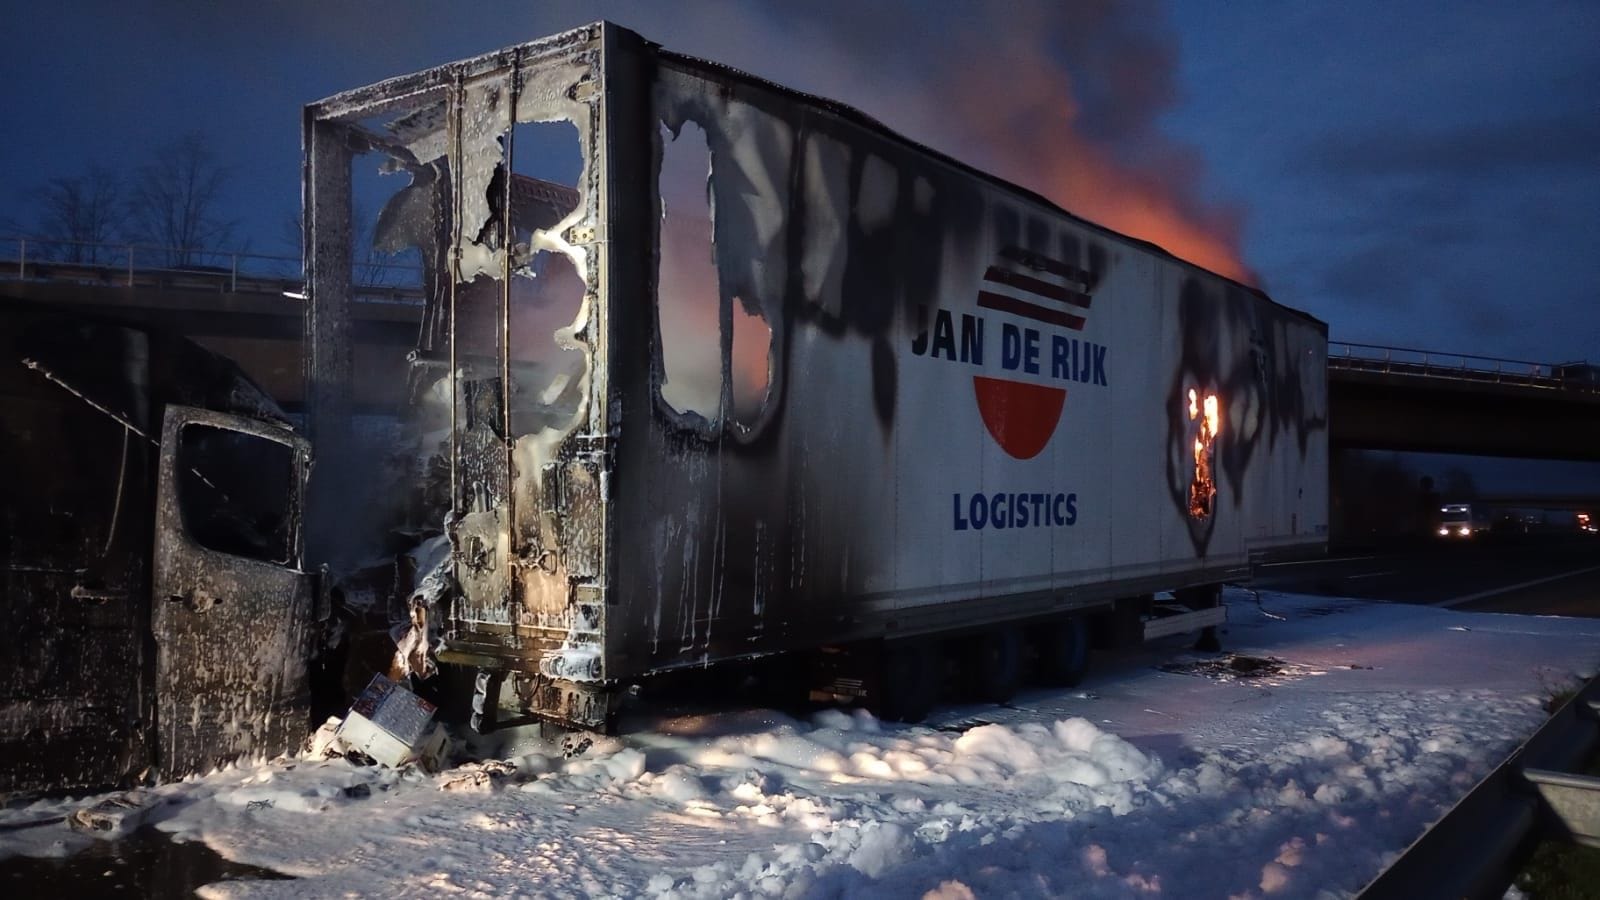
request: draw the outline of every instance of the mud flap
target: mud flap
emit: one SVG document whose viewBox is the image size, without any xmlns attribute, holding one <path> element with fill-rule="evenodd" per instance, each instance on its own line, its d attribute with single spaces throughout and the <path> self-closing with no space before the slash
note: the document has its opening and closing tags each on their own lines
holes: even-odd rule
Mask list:
<svg viewBox="0 0 1600 900">
<path fill-rule="evenodd" d="M 296 747 L 308 733 L 310 718 L 309 660 L 313 644 L 315 597 L 313 576 L 301 570 L 301 508 L 310 459 L 308 442 L 278 426 L 210 411 L 172 405 L 164 418 L 159 471 L 152 601 L 152 628 L 155 652 L 157 769 L 165 779 L 196 773 L 242 757 L 270 757 Z"/>
</svg>

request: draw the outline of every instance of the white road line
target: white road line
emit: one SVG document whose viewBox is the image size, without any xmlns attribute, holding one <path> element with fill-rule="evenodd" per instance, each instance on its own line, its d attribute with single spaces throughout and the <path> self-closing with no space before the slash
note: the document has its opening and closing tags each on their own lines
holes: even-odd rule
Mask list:
<svg viewBox="0 0 1600 900">
<path fill-rule="evenodd" d="M 1354 580 L 1368 578 L 1385 576 L 1395 574 L 1393 570 L 1382 571 L 1357 575 L 1346 576 L 1346 580 Z"/>
<path fill-rule="evenodd" d="M 1600 570 L 1600 565 L 1598 565 L 1540 578 L 1509 586 L 1499 587 L 1429 604 L 1435 607 L 1451 608 L 1478 600 L 1556 581 Z"/>
<path fill-rule="evenodd" d="M 1318 559 L 1261 564 L 1256 568 L 1273 568 L 1348 562 L 1369 560 L 1379 558 L 1374 556 L 1363 556 L 1342 558 Z"/>
</svg>

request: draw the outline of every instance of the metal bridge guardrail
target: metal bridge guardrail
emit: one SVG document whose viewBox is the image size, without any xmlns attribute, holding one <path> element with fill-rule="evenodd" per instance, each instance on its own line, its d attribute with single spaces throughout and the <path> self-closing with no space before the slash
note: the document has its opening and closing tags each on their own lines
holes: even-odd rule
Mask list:
<svg viewBox="0 0 1600 900">
<path fill-rule="evenodd" d="M 0 237 L 0 279 L 84 284 L 105 287 L 156 288 L 241 293 L 281 294 L 293 298 L 299 297 L 304 286 L 300 257 L 229 251 L 165 247 L 135 243 L 98 243 L 44 239 L 15 235 Z M 360 300 L 420 304 L 422 297 L 422 268 L 416 265 L 373 261 L 353 265 L 352 279 Z"/>
<path fill-rule="evenodd" d="M 1600 367 L 1581 363 L 1548 363 L 1367 344 L 1329 341 L 1327 362 L 1330 370 L 1359 371 L 1393 375 L 1404 375 L 1474 382 L 1600 392 Z"/>
<path fill-rule="evenodd" d="M 82 242 L 12 235 L 0 237 L 0 280 L 44 281 L 90 285 L 272 294 L 300 298 L 304 282 L 300 257 L 128 243 Z M 1329 341 L 1327 364 L 1332 369 L 1564 389 L 1600 393 L 1600 367 L 1581 363 L 1557 364 L 1357 343 Z M 352 280 L 356 297 L 364 302 L 418 304 L 422 302 L 422 268 L 418 265 L 370 260 L 353 265 Z"/>
</svg>

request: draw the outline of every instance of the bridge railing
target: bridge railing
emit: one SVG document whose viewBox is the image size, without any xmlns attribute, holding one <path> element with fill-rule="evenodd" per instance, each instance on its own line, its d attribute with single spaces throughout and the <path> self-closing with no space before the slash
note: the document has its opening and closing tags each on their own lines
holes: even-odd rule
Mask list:
<svg viewBox="0 0 1600 900">
<path fill-rule="evenodd" d="M 303 271 L 300 257 L 198 248 L 179 248 L 137 243 L 102 243 L 48 239 L 15 235 L 0 237 L 0 280 L 44 281 L 109 286 L 215 291 L 221 293 L 258 293 L 300 297 L 303 284 Z M 418 303 L 422 296 L 422 268 L 418 265 L 384 260 L 374 256 L 353 266 L 352 279 L 358 296 L 367 301 Z"/>
<path fill-rule="evenodd" d="M 98 243 L 0 235 L 0 280 L 45 281 L 97 285 L 280 295 L 291 298 L 303 297 L 303 271 L 300 257 L 195 248 L 177 248 L 135 243 Z M 1600 392 L 1600 365 L 1547 363 L 1369 344 L 1329 341 L 1328 349 L 1329 368 Z M 370 254 L 351 268 L 355 297 L 366 302 L 421 304 L 423 269 L 414 263 L 394 262 Z"/>
<path fill-rule="evenodd" d="M 1421 376 L 1469 381 L 1600 392 L 1600 367 L 1579 363 L 1559 364 L 1368 344 L 1330 341 L 1328 347 L 1328 364 L 1330 369 Z"/>
</svg>

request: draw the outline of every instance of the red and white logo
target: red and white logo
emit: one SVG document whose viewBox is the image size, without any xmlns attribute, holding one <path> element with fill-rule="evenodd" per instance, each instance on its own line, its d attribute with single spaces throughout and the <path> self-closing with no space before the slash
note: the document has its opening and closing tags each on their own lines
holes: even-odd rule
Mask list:
<svg viewBox="0 0 1600 900">
<path fill-rule="evenodd" d="M 1041 349 L 1039 328 L 1009 326 L 1004 333 L 1001 368 L 1048 376 L 1049 380 L 1104 383 L 1103 371 L 1104 347 L 1097 348 L 1097 360 L 1090 346 L 1054 329 L 1082 332 L 1089 312 L 1094 279 L 1079 267 L 1012 246 L 1000 250 L 996 263 L 987 267 L 976 303 L 981 308 L 1025 319 L 1053 327 Z M 1060 422 L 1067 393 L 1066 387 L 987 375 L 972 376 L 979 413 L 990 435 L 1007 454 L 1018 459 L 1033 459 L 1048 445 Z M 1014 353 L 1009 344 L 1016 335 Z"/>
</svg>

